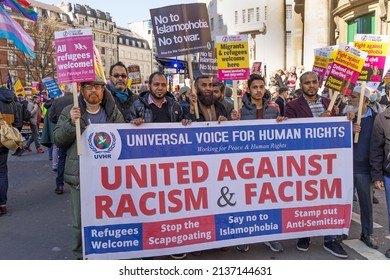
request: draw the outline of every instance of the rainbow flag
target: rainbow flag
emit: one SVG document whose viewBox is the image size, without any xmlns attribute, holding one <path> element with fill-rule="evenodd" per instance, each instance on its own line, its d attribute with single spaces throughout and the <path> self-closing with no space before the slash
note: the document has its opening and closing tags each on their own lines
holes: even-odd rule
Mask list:
<svg viewBox="0 0 390 280">
<path fill-rule="evenodd" d="M 25 17 L 31 20 L 36 22 L 37 20 L 37 14 L 34 10 L 32 6 L 27 1 L 23 0 L 0 0 L 0 4 L 1 3 L 9 7 L 13 10 L 17 12 L 17 11 L 22 13 Z"/>
<path fill-rule="evenodd" d="M 12 40 L 17 48 L 34 58 L 37 57 L 33 51 L 35 46 L 35 43 L 28 33 L 22 28 L 18 22 L 16 22 L 12 17 L 11 18 L 1 5 L 0 8 L 0 38 L 4 38 L 10 40 Z"/>
</svg>

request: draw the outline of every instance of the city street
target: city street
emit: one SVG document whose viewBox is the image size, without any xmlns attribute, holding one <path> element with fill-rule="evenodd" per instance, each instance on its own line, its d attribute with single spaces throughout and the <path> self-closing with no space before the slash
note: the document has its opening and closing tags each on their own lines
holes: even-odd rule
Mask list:
<svg viewBox="0 0 390 280">
<path fill-rule="evenodd" d="M 43 154 L 37 154 L 34 147 L 32 152 L 27 152 L 21 157 L 14 157 L 10 155 L 8 164 L 9 172 L 9 183 L 8 202 L 7 206 L 9 213 L 0 217 L 0 260 L 74 260 L 71 250 L 71 227 L 70 196 L 69 187 L 65 186 L 65 193 L 61 195 L 54 194 L 55 184 L 55 174 L 52 170 L 47 151 Z M 248 252 L 244 253 L 237 251 L 234 246 L 225 251 L 219 250 L 211 250 L 203 253 L 199 256 L 188 254 L 187 259 L 199 259 L 206 260 L 210 259 L 229 260 L 235 259 L 264 260 L 274 259 L 279 260 L 335 260 L 339 259 L 322 249 L 322 237 L 314 237 L 308 252 L 301 252 L 296 249 L 296 240 L 284 240 L 285 252 L 277 253 L 270 251 L 268 247 L 261 243 L 253 244 Z M 358 202 L 354 202 L 352 223 L 349 238 L 344 241 L 344 247 L 349 254 L 349 260 L 357 259 L 386 260 L 384 253 L 390 246 L 390 238 L 387 231 L 386 203 L 385 202 L 384 191 L 377 191 L 376 195 L 380 203 L 374 205 L 374 238 L 378 241 L 379 249 L 375 250 L 367 248 L 359 239 L 360 231 Z M 169 259 L 169 257 L 159 257 L 156 259 Z"/>
</svg>

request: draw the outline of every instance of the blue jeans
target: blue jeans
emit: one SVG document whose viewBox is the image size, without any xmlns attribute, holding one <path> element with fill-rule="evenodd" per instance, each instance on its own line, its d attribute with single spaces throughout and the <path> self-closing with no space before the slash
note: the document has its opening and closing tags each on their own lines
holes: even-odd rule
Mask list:
<svg viewBox="0 0 390 280">
<path fill-rule="evenodd" d="M 384 179 L 385 190 L 386 196 L 387 209 L 388 215 L 388 221 L 389 227 L 388 229 L 390 233 L 390 178 L 385 176 Z"/>
<path fill-rule="evenodd" d="M 59 148 L 58 151 L 58 156 L 57 173 L 56 182 L 56 186 L 63 186 L 64 184 L 64 173 L 66 157 L 67 153 L 67 149 Z"/>
<path fill-rule="evenodd" d="M 8 155 L 9 150 L 1 146 L 0 151 L 0 206 L 5 206 L 7 201 L 8 183 L 8 169 L 7 165 Z"/>
<path fill-rule="evenodd" d="M 371 178 L 371 174 L 354 174 L 354 186 L 356 189 L 358 197 L 360 209 L 360 216 L 362 231 L 363 234 L 368 235 L 372 235 L 373 231 L 373 214 L 372 197 Z"/>
</svg>

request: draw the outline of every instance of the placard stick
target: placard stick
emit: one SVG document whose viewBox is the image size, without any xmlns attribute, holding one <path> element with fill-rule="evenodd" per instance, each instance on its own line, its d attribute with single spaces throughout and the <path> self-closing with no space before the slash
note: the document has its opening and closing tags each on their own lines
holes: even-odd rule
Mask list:
<svg viewBox="0 0 390 280">
<path fill-rule="evenodd" d="M 238 111 L 238 103 L 237 88 L 237 80 L 233 80 L 233 95 L 232 93 L 234 104 L 234 110 Z"/>
<path fill-rule="evenodd" d="M 333 95 L 333 90 L 331 89 L 328 90 L 329 99 L 332 99 Z"/>
<path fill-rule="evenodd" d="M 331 112 L 335 103 L 336 100 L 339 93 L 338 91 L 335 91 L 333 95 L 332 96 L 331 101 L 329 105 L 327 110 Z M 331 91 L 330 89 L 329 92 Z"/>
<path fill-rule="evenodd" d="M 76 130 L 76 141 L 77 153 L 80 157 L 82 151 L 81 148 L 81 132 L 80 123 L 80 119 L 77 119 L 75 124 Z M 78 101 L 77 88 L 77 83 L 75 82 L 72 83 L 72 88 L 73 100 L 74 106 L 79 107 Z"/>
<path fill-rule="evenodd" d="M 366 83 L 364 80 L 361 85 L 361 89 L 359 101 L 359 106 L 357 118 L 356 124 L 360 125 L 361 124 L 362 110 L 363 105 L 364 101 L 364 95 L 365 91 Z M 359 133 L 355 133 L 354 136 L 354 143 L 358 143 L 359 135 Z"/>
<path fill-rule="evenodd" d="M 187 61 L 190 78 L 190 80 L 191 90 L 193 94 L 197 94 L 195 89 L 193 73 L 192 65 L 191 60 L 191 56 L 188 52 L 187 57 Z M 195 103 L 194 106 L 195 111 L 195 115 L 196 119 L 199 119 L 199 111 L 197 103 Z"/>
</svg>

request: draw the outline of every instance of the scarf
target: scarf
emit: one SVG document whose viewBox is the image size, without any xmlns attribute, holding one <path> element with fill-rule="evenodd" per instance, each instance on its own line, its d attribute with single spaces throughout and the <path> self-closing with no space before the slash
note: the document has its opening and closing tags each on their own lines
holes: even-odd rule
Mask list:
<svg viewBox="0 0 390 280">
<path fill-rule="evenodd" d="M 125 92 L 121 92 L 117 90 L 115 89 L 117 88 L 115 88 L 110 85 L 110 90 L 120 99 L 124 101 L 127 101 L 128 97 L 128 93 L 126 89 Z"/>
</svg>

